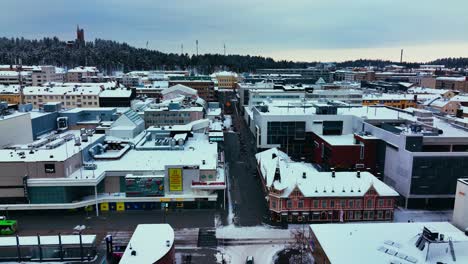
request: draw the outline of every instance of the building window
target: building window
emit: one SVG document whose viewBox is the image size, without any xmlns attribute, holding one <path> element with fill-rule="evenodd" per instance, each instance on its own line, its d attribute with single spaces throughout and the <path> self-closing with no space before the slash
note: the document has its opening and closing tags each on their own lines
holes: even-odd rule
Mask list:
<svg viewBox="0 0 468 264">
<path fill-rule="evenodd" d="M 298 203 L 298 208 L 303 208 L 304 206 L 304 201 L 303 200 L 299 200 Z"/>
<path fill-rule="evenodd" d="M 276 200 L 272 200 L 272 205 L 271 203 L 272 208 L 275 208 L 276 210 L 277 206 L 277 201 Z"/>
<path fill-rule="evenodd" d="M 53 173 L 57 172 L 55 170 L 55 164 L 44 164 L 45 172 L 46 173 Z"/>
<path fill-rule="evenodd" d="M 292 201 L 291 200 L 287 200 L 287 202 L 286 207 L 289 208 L 287 209 L 292 208 Z"/>
<path fill-rule="evenodd" d="M 353 219 L 354 213 L 353 211 L 349 211 L 348 214 L 348 219 L 351 220 Z"/>
<path fill-rule="evenodd" d="M 374 212 L 373 211 L 369 211 L 369 219 L 372 219 L 370 220 L 374 219 Z"/>
<path fill-rule="evenodd" d="M 349 208 L 353 208 L 354 206 L 354 201 L 353 200 L 349 200 L 348 203 Z"/>
<path fill-rule="evenodd" d="M 361 208 L 361 200 L 356 200 L 356 208 Z"/>
<path fill-rule="evenodd" d="M 364 150 L 365 152 L 364 144 L 361 144 L 360 147 L 360 159 L 363 160 L 364 158 Z"/>
<path fill-rule="evenodd" d="M 342 200 L 340 201 L 340 205 L 341 207 L 339 208 L 345 208 L 346 206 L 346 200 Z"/>
<path fill-rule="evenodd" d="M 335 202 L 336 201 L 332 200 L 330 202 L 330 207 L 333 208 L 335 207 Z"/>
<path fill-rule="evenodd" d="M 383 212 L 379 210 L 377 213 L 377 218 L 379 219 L 383 219 Z"/>
<path fill-rule="evenodd" d="M 327 208 L 327 201 L 326 200 L 322 200 L 322 206 L 320 207 L 324 208 Z"/>
<path fill-rule="evenodd" d="M 379 199 L 378 202 L 378 206 L 380 207 L 384 207 L 384 200 L 383 199 Z"/>
<path fill-rule="evenodd" d="M 356 211 L 355 214 L 355 220 L 360 220 L 361 218 L 361 212 L 360 211 Z"/>
<path fill-rule="evenodd" d="M 386 201 L 386 205 L 387 207 L 391 207 L 392 205 L 392 200 L 391 199 L 387 199 Z"/>
<path fill-rule="evenodd" d="M 368 219 L 368 212 L 366 211 L 364 211 L 363 215 L 363 219 L 366 220 Z"/>
<path fill-rule="evenodd" d="M 385 214 L 385 218 L 387 219 L 391 219 L 392 215 L 392 212 L 390 211 L 386 211 Z"/>
<path fill-rule="evenodd" d="M 318 208 L 319 206 L 319 201 L 317 200 L 313 200 L 313 208 Z"/>
<path fill-rule="evenodd" d="M 368 199 L 367 202 L 367 208 L 372 208 L 373 204 L 373 200 L 372 199 Z"/>
</svg>

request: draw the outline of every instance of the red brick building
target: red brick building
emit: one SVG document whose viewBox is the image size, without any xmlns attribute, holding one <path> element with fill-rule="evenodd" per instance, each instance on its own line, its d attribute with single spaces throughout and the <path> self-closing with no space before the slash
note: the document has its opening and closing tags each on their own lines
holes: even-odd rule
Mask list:
<svg viewBox="0 0 468 264">
<path fill-rule="evenodd" d="M 381 170 L 376 158 L 380 140 L 378 138 L 362 135 L 355 134 L 339 135 L 319 135 L 312 133 L 312 153 L 311 162 L 319 165 L 323 168 L 328 170 L 332 168 L 338 171 L 350 171 L 354 170 L 369 171 L 379 176 Z"/>
<path fill-rule="evenodd" d="M 379 180 L 369 172 L 318 172 L 312 164 L 301 162 L 294 162 L 284 153 L 275 148 L 256 154 L 259 175 L 263 184 L 268 200 L 271 220 L 278 222 L 337 222 L 360 221 L 393 221 L 393 213 L 398 193 Z"/>
</svg>

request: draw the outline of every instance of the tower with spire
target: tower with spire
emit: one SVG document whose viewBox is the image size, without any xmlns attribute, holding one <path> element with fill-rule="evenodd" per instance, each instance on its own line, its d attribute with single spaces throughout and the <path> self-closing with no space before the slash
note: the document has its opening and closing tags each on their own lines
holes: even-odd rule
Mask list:
<svg viewBox="0 0 468 264">
<path fill-rule="evenodd" d="M 78 24 L 77 26 L 76 35 L 76 41 L 78 45 L 84 45 L 85 41 L 84 33 L 84 29 L 80 28 Z"/>
</svg>

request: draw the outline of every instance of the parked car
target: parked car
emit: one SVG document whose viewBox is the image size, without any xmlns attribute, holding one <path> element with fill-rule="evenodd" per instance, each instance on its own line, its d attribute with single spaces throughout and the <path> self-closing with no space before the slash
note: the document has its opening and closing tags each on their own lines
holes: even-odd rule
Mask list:
<svg viewBox="0 0 468 264">
<path fill-rule="evenodd" d="M 254 264 L 254 260 L 253 256 L 248 256 L 246 259 L 246 264 Z"/>
</svg>

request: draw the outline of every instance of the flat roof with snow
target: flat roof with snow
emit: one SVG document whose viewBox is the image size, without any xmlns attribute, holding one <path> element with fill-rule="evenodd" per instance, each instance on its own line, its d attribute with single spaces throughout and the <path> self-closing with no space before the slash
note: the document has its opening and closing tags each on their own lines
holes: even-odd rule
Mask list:
<svg viewBox="0 0 468 264">
<path fill-rule="evenodd" d="M 317 224 L 309 225 L 319 244 L 331 263 L 338 264 L 358 263 L 363 264 L 386 264 L 391 263 L 414 264 L 430 264 L 443 263 L 447 264 L 456 263 L 468 263 L 468 237 L 448 222 L 433 222 L 427 223 L 422 222 L 418 223 L 373 223 L 351 224 Z M 418 249 L 415 244 L 425 226 L 445 236 L 445 242 L 427 244 L 423 250 Z M 450 238 L 452 241 L 456 258 L 456 262 L 452 258 L 448 241 Z M 318 245 L 311 244 L 313 251 Z"/>
</svg>

